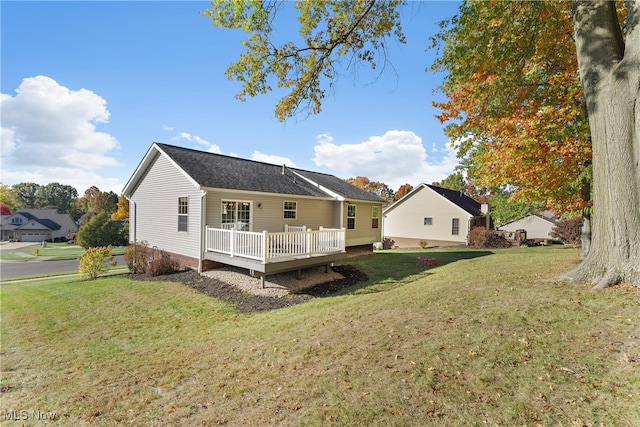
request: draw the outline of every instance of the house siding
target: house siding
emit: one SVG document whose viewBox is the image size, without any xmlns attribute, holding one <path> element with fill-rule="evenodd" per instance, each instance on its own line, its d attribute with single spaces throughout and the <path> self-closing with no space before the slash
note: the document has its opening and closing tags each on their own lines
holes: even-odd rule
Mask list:
<svg viewBox="0 0 640 427">
<path fill-rule="evenodd" d="M 264 231 L 277 232 L 284 231 L 284 224 L 294 226 L 305 226 L 310 229 L 317 229 L 321 227 L 332 227 L 335 222 L 334 215 L 333 202 L 328 200 L 303 198 L 286 195 L 272 195 L 247 192 L 231 192 L 210 190 L 207 195 L 206 202 L 206 216 L 205 225 L 212 227 L 221 227 L 221 200 L 228 200 L 247 201 L 251 202 L 251 231 L 259 232 Z M 297 203 L 297 217 L 293 219 L 285 219 L 283 211 L 284 207 L 284 201 L 293 201 Z"/>
<path fill-rule="evenodd" d="M 355 229 L 352 230 L 346 229 L 346 246 L 358 246 L 371 244 L 382 241 L 382 206 L 378 203 L 356 202 L 349 203 L 356 206 Z M 378 206 L 380 210 L 379 224 L 377 229 L 372 228 L 372 206 Z M 341 227 L 347 228 L 347 219 L 348 209 L 345 207 L 342 211 L 342 223 Z"/>
<path fill-rule="evenodd" d="M 527 239 L 552 239 L 551 234 L 554 224 L 547 220 L 534 215 L 528 215 L 528 216 L 519 220 L 504 225 L 499 228 L 500 230 L 513 232 L 514 231 L 522 229 L 526 230 L 527 234 Z"/>
<path fill-rule="evenodd" d="M 149 246 L 187 257 L 200 258 L 200 242 L 202 230 L 200 226 L 201 216 L 201 191 L 167 159 L 162 155 L 158 155 L 148 170 L 145 177 L 141 180 L 130 198 L 133 205 L 130 210 L 130 240 L 145 241 Z M 188 232 L 178 232 L 178 197 L 188 197 Z"/>
<path fill-rule="evenodd" d="M 427 187 L 423 187 L 414 194 L 403 201 L 396 207 L 384 213 L 384 236 L 391 239 L 402 239 L 425 240 L 429 244 L 466 244 L 469 230 L 469 220 L 473 217 L 467 212 Z M 452 235 L 452 218 L 459 218 L 459 230 L 458 235 Z M 424 218 L 432 218 L 432 225 L 424 225 Z"/>
</svg>

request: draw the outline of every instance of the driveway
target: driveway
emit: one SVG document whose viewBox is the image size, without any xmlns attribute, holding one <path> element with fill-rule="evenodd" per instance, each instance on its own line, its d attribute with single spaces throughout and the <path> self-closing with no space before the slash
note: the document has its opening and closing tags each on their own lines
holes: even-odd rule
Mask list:
<svg viewBox="0 0 640 427">
<path fill-rule="evenodd" d="M 35 242 L 11 242 L 0 245 L 0 251 L 7 250 L 15 250 L 30 246 L 36 245 L 40 245 L 39 243 Z"/>
</svg>

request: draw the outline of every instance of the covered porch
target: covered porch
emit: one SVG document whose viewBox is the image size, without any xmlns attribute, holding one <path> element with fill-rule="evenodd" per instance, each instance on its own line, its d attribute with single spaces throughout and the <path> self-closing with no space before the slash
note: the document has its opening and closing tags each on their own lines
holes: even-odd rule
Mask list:
<svg viewBox="0 0 640 427">
<path fill-rule="evenodd" d="M 266 231 L 258 232 L 244 231 L 233 228 L 216 228 L 206 226 L 205 231 L 205 246 L 204 259 L 251 270 L 254 274 L 258 273 L 262 283 L 266 275 L 323 265 L 327 266 L 345 256 L 345 229 L 326 229 L 312 230 L 305 227 L 290 227 L 284 232 L 272 232 Z"/>
</svg>

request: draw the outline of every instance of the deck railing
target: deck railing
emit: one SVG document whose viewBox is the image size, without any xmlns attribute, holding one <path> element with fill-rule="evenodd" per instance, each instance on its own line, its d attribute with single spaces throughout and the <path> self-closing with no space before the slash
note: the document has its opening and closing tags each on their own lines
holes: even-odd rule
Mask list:
<svg viewBox="0 0 640 427">
<path fill-rule="evenodd" d="M 284 259 L 307 257 L 336 253 L 345 251 L 345 229 L 327 229 L 299 231 L 277 232 L 251 232 L 238 230 L 206 227 L 206 250 L 219 253 L 226 254 L 232 257 L 241 257 L 258 260 L 264 263 L 272 262 Z"/>
</svg>

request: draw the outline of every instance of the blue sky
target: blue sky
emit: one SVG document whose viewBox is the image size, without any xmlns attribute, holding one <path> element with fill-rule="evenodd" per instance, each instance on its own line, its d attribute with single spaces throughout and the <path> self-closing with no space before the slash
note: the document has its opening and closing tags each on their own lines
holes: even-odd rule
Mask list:
<svg viewBox="0 0 640 427">
<path fill-rule="evenodd" d="M 407 39 L 406 45 L 390 44 L 388 51 L 389 63 L 381 75 L 364 66 L 355 74 L 345 71 L 337 80 L 335 90 L 326 97 L 321 115 L 299 116 L 282 123 L 274 117 L 274 106 L 282 93 L 275 92 L 241 102 L 234 98 L 241 84 L 227 79 L 223 70 L 241 54 L 243 33 L 214 28 L 209 19 L 198 14 L 211 5 L 207 2 L 129 1 L 96 2 L 88 1 L 44 2 L 4 1 L 0 2 L 1 23 L 1 179 L 3 184 L 57 182 L 74 186 L 80 194 L 93 185 L 119 194 L 153 141 L 334 174 L 342 178 L 361 176 L 384 182 L 396 191 L 401 184 L 439 181 L 451 173 L 458 162 L 430 103 L 443 95 L 433 93 L 443 77 L 426 70 L 437 53 L 428 49 L 430 36 L 437 31 L 436 23 L 456 13 L 458 2 L 410 2 L 403 11 L 403 25 Z M 277 29 L 282 40 L 295 39 L 295 23 L 283 23 Z"/>
</svg>

